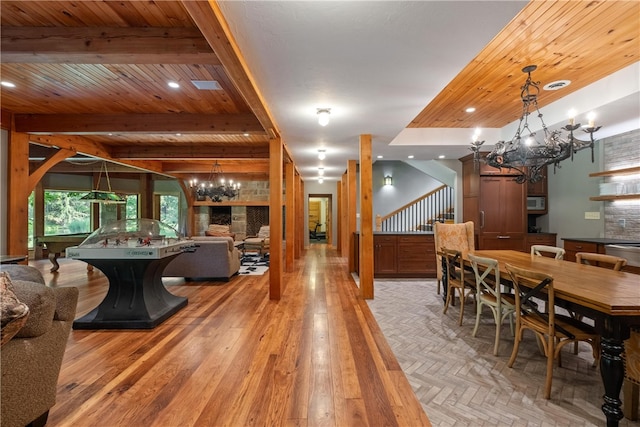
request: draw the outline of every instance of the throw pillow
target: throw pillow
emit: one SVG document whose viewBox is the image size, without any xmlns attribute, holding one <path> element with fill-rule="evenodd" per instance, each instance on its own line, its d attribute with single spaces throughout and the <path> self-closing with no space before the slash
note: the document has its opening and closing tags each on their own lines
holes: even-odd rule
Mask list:
<svg viewBox="0 0 640 427">
<path fill-rule="evenodd" d="M 25 325 L 29 314 L 29 309 L 27 305 L 19 301 L 15 294 L 10 277 L 6 272 L 0 272 L 0 321 L 1 325 L 0 334 L 0 347 L 7 342 Z"/>
</svg>

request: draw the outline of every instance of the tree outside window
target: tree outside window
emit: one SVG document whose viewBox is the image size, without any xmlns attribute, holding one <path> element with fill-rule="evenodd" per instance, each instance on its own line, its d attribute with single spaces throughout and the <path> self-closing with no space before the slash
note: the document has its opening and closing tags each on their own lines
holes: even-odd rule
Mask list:
<svg viewBox="0 0 640 427">
<path fill-rule="evenodd" d="M 160 195 L 160 221 L 173 228 L 177 230 L 179 225 L 179 197 L 176 195 Z"/>
<path fill-rule="evenodd" d="M 71 234 L 91 232 L 91 204 L 79 199 L 87 193 L 83 192 L 49 190 L 44 190 L 44 235 L 50 235 Z M 33 203 L 30 196 L 30 208 L 33 209 Z M 30 224 L 30 232 L 33 233 L 33 228 Z"/>
</svg>

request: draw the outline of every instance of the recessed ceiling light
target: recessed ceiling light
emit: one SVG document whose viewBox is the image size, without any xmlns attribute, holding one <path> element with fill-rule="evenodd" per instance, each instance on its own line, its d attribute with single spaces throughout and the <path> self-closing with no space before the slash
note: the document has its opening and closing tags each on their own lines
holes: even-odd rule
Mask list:
<svg viewBox="0 0 640 427">
<path fill-rule="evenodd" d="M 200 90 L 222 90 L 221 86 L 217 81 L 213 80 L 208 81 L 206 80 L 192 80 L 191 82 L 194 86 Z"/>
<path fill-rule="evenodd" d="M 439 155 L 438 158 L 440 159 L 444 159 L 445 157 L 445 155 Z"/>
<path fill-rule="evenodd" d="M 1 81 L 0 84 L 3 86 L 7 87 L 12 88 L 16 87 L 16 85 L 10 82 L 6 81 Z"/>
<path fill-rule="evenodd" d="M 470 113 L 477 111 L 475 107 L 469 107 L 465 109 L 465 112 Z"/>
<path fill-rule="evenodd" d="M 319 177 L 318 180 L 319 184 L 322 184 L 324 181 L 325 180 L 321 177 Z"/>
<path fill-rule="evenodd" d="M 319 149 L 318 152 L 318 159 L 320 160 L 324 160 L 326 157 L 326 150 L 322 149 Z"/>
<path fill-rule="evenodd" d="M 557 81 L 551 82 L 543 86 L 543 89 L 549 91 L 553 91 L 558 90 L 567 86 L 572 82 L 569 80 L 559 80 Z"/>
<path fill-rule="evenodd" d="M 383 155 L 378 155 L 377 157 L 378 159 L 382 159 L 383 157 Z"/>
<path fill-rule="evenodd" d="M 243 136 L 248 137 L 249 135 L 249 133 L 244 133 Z"/>
<path fill-rule="evenodd" d="M 414 157 L 414 155 L 409 155 L 408 157 L 409 159 L 413 159 Z"/>
<path fill-rule="evenodd" d="M 181 136 L 181 133 L 176 133 L 176 136 Z"/>
<path fill-rule="evenodd" d="M 171 81 L 169 83 L 168 81 L 168 86 L 172 88 L 179 88 L 180 86 L 177 82 Z"/>
</svg>

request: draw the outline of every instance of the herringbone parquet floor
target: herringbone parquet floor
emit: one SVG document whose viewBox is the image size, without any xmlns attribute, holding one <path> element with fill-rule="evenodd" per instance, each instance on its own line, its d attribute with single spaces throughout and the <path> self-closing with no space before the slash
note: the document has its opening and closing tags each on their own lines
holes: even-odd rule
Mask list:
<svg viewBox="0 0 640 427">
<path fill-rule="evenodd" d="M 603 390 L 599 369 L 591 366 L 593 361 L 589 345 L 581 342 L 579 355 L 572 354 L 572 345 L 565 347 L 562 358 L 563 366 L 554 368 L 552 396 L 548 401 L 542 397 L 547 362 L 537 349 L 533 335 L 526 335 L 513 368 L 506 367 L 514 341 L 506 321 L 502 330 L 499 355 L 495 357 L 492 352 L 495 329 L 490 311 L 485 308 L 477 337 L 471 337 L 476 314 L 471 301 L 466 305 L 463 326 L 458 326 L 459 306 L 451 307 L 446 315 L 442 314 L 443 303 L 440 295 L 436 294 L 436 280 L 375 280 L 375 299 L 369 302 L 369 306 L 429 417 L 434 426 L 602 426 L 606 423 L 601 409 Z M 622 419 L 619 426 L 638 426 L 640 423 Z"/>
</svg>

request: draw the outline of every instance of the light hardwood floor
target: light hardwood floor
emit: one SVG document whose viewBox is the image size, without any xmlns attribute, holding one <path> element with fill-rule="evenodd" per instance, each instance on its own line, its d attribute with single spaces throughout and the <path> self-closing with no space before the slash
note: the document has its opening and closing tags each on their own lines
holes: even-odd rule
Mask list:
<svg viewBox="0 0 640 427">
<path fill-rule="evenodd" d="M 346 261 L 324 245 L 315 245 L 297 265 L 296 272 L 285 275 L 282 299 L 277 302 L 268 300 L 268 275 L 235 277 L 229 282 L 185 282 L 178 278 L 164 282 L 172 293 L 188 297 L 188 306 L 154 329 L 145 331 L 71 331 L 59 380 L 57 402 L 50 412 L 48 426 L 285 426 L 412 426 L 431 425 L 364 300 L 357 297 L 357 289 L 346 269 Z M 99 269 L 88 273 L 83 262 L 62 259 L 58 274 L 49 273 L 49 260 L 31 262 L 42 271 L 48 286 L 77 286 L 80 290 L 79 316 L 91 310 L 106 295 L 107 283 Z"/>
<path fill-rule="evenodd" d="M 505 327 L 499 356 L 492 356 L 493 329 L 486 315 L 477 338 L 471 337 L 474 310 L 467 309 L 463 326 L 457 326 L 457 305 L 443 317 L 441 297 L 435 294 L 435 281 L 376 281 L 376 299 L 366 302 L 356 297 L 355 285 L 346 270 L 346 261 L 324 245 L 313 244 L 293 273 L 285 274 L 285 286 L 280 303 L 267 300 L 267 276 L 241 276 L 229 282 L 185 282 L 179 279 L 165 280 L 171 292 L 189 297 L 189 306 L 152 331 L 72 331 L 59 380 L 57 404 L 51 410 L 48 426 L 276 426 L 285 425 L 308 426 L 420 426 L 432 424 L 436 426 L 604 426 L 600 409 L 602 390 L 598 369 L 592 368 L 587 346 L 576 357 L 568 353 L 563 359 L 563 368 L 555 368 L 552 400 L 542 400 L 541 393 L 546 364 L 531 341 L 523 346 L 513 369 L 505 367 L 513 340 Z M 81 293 L 78 317 L 97 305 L 107 291 L 106 281 L 100 271 L 87 272 L 84 263 L 62 259 L 59 274 L 50 274 L 48 259 L 30 263 L 41 270 L 49 286 L 78 286 Z M 624 419 L 620 426 L 639 425 Z"/>
</svg>

